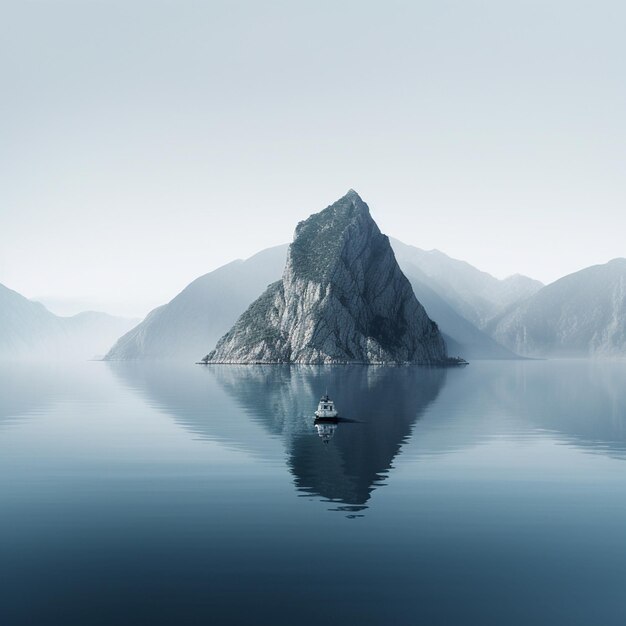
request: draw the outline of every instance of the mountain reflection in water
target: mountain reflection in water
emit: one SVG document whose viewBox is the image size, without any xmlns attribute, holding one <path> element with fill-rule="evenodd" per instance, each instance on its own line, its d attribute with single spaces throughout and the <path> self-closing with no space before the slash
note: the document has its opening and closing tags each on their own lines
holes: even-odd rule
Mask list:
<svg viewBox="0 0 626 626">
<path fill-rule="evenodd" d="M 338 510 L 354 512 L 364 508 L 373 489 L 382 484 L 394 458 L 410 434 L 413 425 L 423 411 L 437 396 L 444 383 L 447 371 L 439 368 L 406 367 L 253 365 L 249 366 L 227 365 L 200 366 L 201 377 L 178 368 L 132 363 L 114 363 L 112 368 L 129 386 L 147 393 L 153 401 L 177 415 L 184 426 L 206 438 L 231 443 L 264 457 L 271 453 L 258 438 L 236 427 L 231 419 L 206 419 L 206 405 L 224 402 L 208 387 L 215 382 L 226 391 L 249 418 L 261 425 L 268 435 L 281 438 L 287 452 L 287 463 L 300 493 L 320 497 L 335 504 Z M 328 445 L 323 445 L 314 426 L 313 412 L 321 395 L 327 387 L 343 417 L 343 423 L 328 440 Z"/>
<path fill-rule="evenodd" d="M 201 438 L 241 450 L 265 460 L 275 461 L 286 452 L 286 461 L 299 494 L 320 498 L 333 504 L 332 508 L 354 513 L 366 507 L 373 490 L 383 485 L 401 449 L 409 458 L 445 454 L 489 443 L 497 438 L 524 439 L 549 438 L 593 452 L 622 457 L 626 450 L 626 388 L 622 383 L 626 364 L 571 361 L 553 362 L 482 362 L 461 370 L 412 367 L 349 366 L 229 365 L 195 366 L 160 363 L 111 363 L 110 368 L 125 384 L 145 396 L 150 404 L 166 410 L 177 422 Z M 341 413 L 348 421 L 320 437 L 312 417 L 319 398 L 327 388 Z"/>
<path fill-rule="evenodd" d="M 525 361 L 521 362 L 476 362 L 463 369 L 440 370 L 405 367 L 200 366 L 162 362 L 0 365 L 0 526 L 4 571 L 0 624 L 108 625 L 117 622 L 161 624 L 200 623 L 259 624 L 434 624 L 622 626 L 626 609 L 622 585 L 626 577 L 626 471 L 626 361 Z M 312 414 L 326 388 L 343 418 L 326 444 L 318 434 Z M 329 578 L 340 586 L 318 603 L 315 583 Z"/>
<path fill-rule="evenodd" d="M 299 491 L 323 498 L 338 505 L 339 510 L 360 511 L 367 502 L 373 489 L 383 482 L 394 458 L 410 434 L 413 425 L 421 413 L 437 396 L 445 380 L 446 369 L 411 367 L 324 366 L 213 366 L 209 371 L 241 406 L 265 424 L 268 431 L 283 434 L 288 454 L 288 464 Z M 313 412 L 320 394 L 327 388 L 343 418 L 359 421 L 340 425 L 326 446 L 322 446 L 313 429 Z"/>
</svg>

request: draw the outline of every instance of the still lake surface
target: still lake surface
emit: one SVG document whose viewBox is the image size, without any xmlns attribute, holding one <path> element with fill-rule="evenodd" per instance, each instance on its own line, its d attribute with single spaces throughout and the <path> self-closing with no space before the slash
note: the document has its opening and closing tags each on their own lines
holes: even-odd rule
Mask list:
<svg viewBox="0 0 626 626">
<path fill-rule="evenodd" d="M 494 625 L 619 625 L 626 623 L 626 362 L 574 361 L 476 362 L 463 369 L 360 367 L 214 366 L 162 363 L 5 364 L 0 366 L 0 624 L 7 625 L 355 624 Z M 317 433 L 311 416 L 326 388 L 345 418 L 327 444 Z"/>
</svg>

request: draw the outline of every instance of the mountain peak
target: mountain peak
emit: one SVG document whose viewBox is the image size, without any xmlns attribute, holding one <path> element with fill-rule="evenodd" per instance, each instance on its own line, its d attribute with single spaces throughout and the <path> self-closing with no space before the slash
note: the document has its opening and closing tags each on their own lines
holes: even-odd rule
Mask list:
<svg viewBox="0 0 626 626">
<path fill-rule="evenodd" d="M 297 225 L 293 242 L 289 249 L 287 267 L 297 274 L 322 283 L 332 271 L 335 263 L 341 256 L 341 252 L 350 240 L 358 233 L 368 237 L 381 234 L 370 215 L 368 205 L 354 192 L 347 194 L 325 209 L 311 216 Z"/>
<path fill-rule="evenodd" d="M 369 208 L 356 191 L 351 188 L 347 193 L 325 209 L 312 215 L 306 220 L 298 224 L 299 228 L 302 224 L 313 223 L 319 223 L 325 221 L 331 221 L 339 218 L 354 217 L 360 214 L 365 214 L 369 215 Z"/>
<path fill-rule="evenodd" d="M 611 259 L 607 264 L 607 265 L 616 266 L 626 266 L 626 258 L 622 257 L 616 257 L 618 258 Z"/>
<path fill-rule="evenodd" d="M 361 198 L 357 192 L 354 189 L 350 188 L 347 192 L 344 197 L 363 202 Z"/>
</svg>

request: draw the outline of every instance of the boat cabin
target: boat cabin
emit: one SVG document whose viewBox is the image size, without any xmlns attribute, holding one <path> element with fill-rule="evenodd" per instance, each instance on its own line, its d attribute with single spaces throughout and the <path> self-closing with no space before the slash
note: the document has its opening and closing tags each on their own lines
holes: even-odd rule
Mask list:
<svg viewBox="0 0 626 626">
<path fill-rule="evenodd" d="M 317 410 L 315 412 L 315 416 L 318 418 L 336 418 L 338 414 L 334 403 L 326 393 L 320 400 Z"/>
</svg>

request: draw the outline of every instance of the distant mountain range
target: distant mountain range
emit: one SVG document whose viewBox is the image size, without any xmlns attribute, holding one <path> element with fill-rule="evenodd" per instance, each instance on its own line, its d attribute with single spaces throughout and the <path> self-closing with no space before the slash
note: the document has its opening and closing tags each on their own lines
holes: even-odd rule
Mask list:
<svg viewBox="0 0 626 626">
<path fill-rule="evenodd" d="M 202 346 L 213 347 L 251 302 L 256 299 L 265 288 L 280 277 L 285 261 L 288 245 L 282 245 L 264 250 L 245 261 L 237 260 L 200 277 L 191 283 L 170 302 L 153 310 L 142 322 L 119 339 L 106 355 L 108 360 L 154 359 L 159 358 L 199 359 L 202 355 Z"/>
<path fill-rule="evenodd" d="M 606 264 L 594 266 L 569 275 L 546 286 L 525 276 L 518 275 L 501 280 L 438 251 L 425 251 L 392 239 L 391 243 L 400 267 L 411 283 L 414 293 L 430 317 L 438 323 L 446 341 L 449 355 L 459 355 L 469 359 L 532 357 L 577 357 L 626 356 L 626 259 L 616 259 Z M 216 316 L 207 314 L 201 328 L 212 329 L 204 335 L 207 346 L 217 340 L 233 323 L 249 302 L 260 295 L 266 285 L 279 277 L 288 246 L 281 246 L 262 252 L 245 262 L 239 261 L 236 266 L 241 273 L 237 280 L 247 277 L 247 293 L 239 298 L 217 324 L 213 325 Z M 174 356 L 196 359 L 194 349 L 201 332 L 189 333 L 185 342 L 185 328 L 194 328 L 184 317 L 180 323 L 181 333 L 178 337 L 168 328 L 162 329 L 162 340 Z M 111 350 L 108 358 L 145 358 L 150 352 L 132 341 L 124 354 Z M 224 267 L 204 276 L 207 301 L 214 301 L 213 283 Z M 231 303 L 230 287 L 219 296 Z M 190 311 L 209 310 L 190 303 Z M 257 280 L 252 269 L 254 265 L 262 276 L 262 280 Z M 149 323 L 153 313 L 132 332 Z M 164 350 L 154 356 L 165 356 Z"/>
<path fill-rule="evenodd" d="M 497 284 L 507 283 L 507 287 L 501 289 L 512 298 L 508 285 L 508 280 L 501 281 L 465 263 L 451 258 L 437 251 L 433 251 L 439 262 L 437 274 L 442 278 L 441 282 L 428 276 L 422 269 L 422 260 L 432 254 L 394 239 L 390 240 L 400 267 L 411 283 L 415 294 L 432 319 L 436 320 L 445 338 L 448 348 L 448 354 L 452 356 L 462 356 L 467 359 L 511 359 L 518 358 L 517 354 L 500 344 L 462 314 L 470 307 L 466 302 L 449 284 L 462 281 L 454 274 L 460 270 L 465 275 L 473 275 L 473 281 L 482 287 L 485 282 L 490 283 L 491 290 L 497 293 Z M 465 288 L 466 300 L 476 301 L 481 298 Z M 519 299 L 524 298 L 526 285 L 522 282 L 523 288 L 520 292 Z M 497 312 L 498 306 L 493 302 L 491 309 Z M 432 257 L 431 264 L 426 264 L 429 270 L 433 270 Z M 530 279 L 525 280 L 535 282 Z"/>
<path fill-rule="evenodd" d="M 583 269 L 546 286 L 528 277 L 517 275 L 501 280 L 436 250 L 427 251 L 390 239 L 401 272 L 408 278 L 414 294 L 430 318 L 436 322 L 445 340 L 449 355 L 473 359 L 507 359 L 523 357 L 575 357 L 626 356 L 626 259 L 616 259 L 606 264 Z M 70 317 L 56 316 L 42 305 L 0 285 L 0 358 L 92 358 L 105 353 L 108 360 L 171 359 L 198 360 L 206 350 L 213 348 L 251 303 L 282 276 L 289 246 L 283 245 L 264 250 L 244 261 L 234 261 L 195 280 L 172 300 L 154 310 L 140 323 L 99 313 L 88 312 Z"/>
<path fill-rule="evenodd" d="M 485 272 L 479 270 L 466 262 L 454 259 L 437 250 L 425 251 L 392 239 L 392 245 L 400 264 L 407 273 L 410 267 L 417 269 L 423 283 L 431 288 L 437 293 L 464 318 L 479 328 L 484 328 L 490 320 L 508 307 L 539 291 L 544 285 L 540 282 L 519 274 L 500 280 Z"/>
<path fill-rule="evenodd" d="M 497 340 L 522 355 L 544 357 L 626 356 L 626 259 L 620 258 L 603 265 L 596 265 L 566 276 L 547 286 L 521 302 L 514 304 L 487 324 L 486 329 Z"/>
<path fill-rule="evenodd" d="M 102 356 L 119 335 L 126 332 L 136 324 L 136 320 L 115 317 L 102 313 L 89 311 L 69 317 L 56 316 L 40 303 L 31 301 L 14 291 L 0 284 L 0 359 L 87 359 Z"/>
<path fill-rule="evenodd" d="M 151 312 L 141 324 L 119 339 L 106 356 L 107 360 L 153 359 L 162 358 L 199 359 L 198 345 L 212 347 L 254 300 L 272 283 L 280 279 L 285 265 L 288 246 L 284 245 L 263 251 L 245 261 L 235 261 L 195 280 L 171 301 Z M 449 355 L 474 359 L 479 358 L 509 359 L 518 357 L 513 351 L 501 345 L 464 315 L 463 311 L 475 309 L 479 306 L 495 315 L 508 305 L 540 287 L 541 283 L 525 277 L 501 281 L 463 262 L 449 257 L 438 251 L 427 252 L 392 239 L 391 243 L 400 267 L 409 280 L 417 299 L 424 307 L 429 317 L 437 322 L 447 343 Z M 421 266 L 425 258 L 424 264 L 430 275 Z M 478 292 L 471 291 L 472 284 Z M 458 293 L 454 285 L 460 285 Z"/>
</svg>

